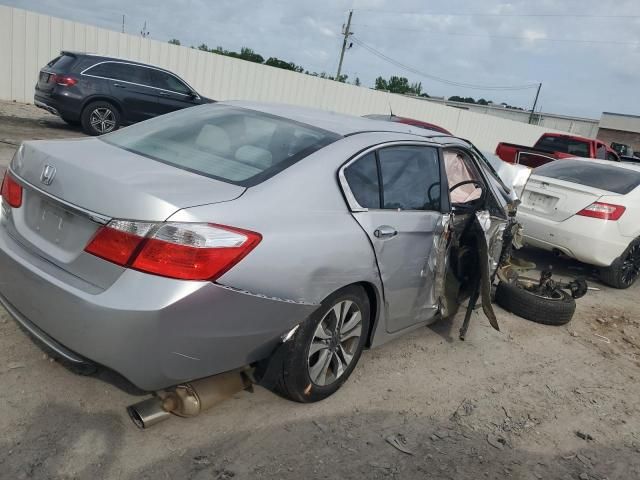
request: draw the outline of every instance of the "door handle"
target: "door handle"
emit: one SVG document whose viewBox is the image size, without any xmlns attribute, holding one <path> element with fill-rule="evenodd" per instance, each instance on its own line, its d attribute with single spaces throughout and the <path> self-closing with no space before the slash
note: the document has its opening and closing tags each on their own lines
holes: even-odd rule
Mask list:
<svg viewBox="0 0 640 480">
<path fill-rule="evenodd" d="M 125 86 L 120 84 L 114 83 L 113 86 L 119 88 L 126 88 Z"/>
<path fill-rule="evenodd" d="M 398 233 L 397 230 L 393 227 L 386 225 L 382 225 L 384 226 L 380 226 L 374 231 L 374 235 L 376 238 L 383 239 L 395 237 Z"/>
</svg>

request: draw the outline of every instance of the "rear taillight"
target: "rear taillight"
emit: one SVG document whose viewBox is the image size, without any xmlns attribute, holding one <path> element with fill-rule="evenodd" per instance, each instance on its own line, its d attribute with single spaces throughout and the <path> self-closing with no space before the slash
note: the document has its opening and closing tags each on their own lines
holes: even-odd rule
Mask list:
<svg viewBox="0 0 640 480">
<path fill-rule="evenodd" d="M 19 208 L 22 204 L 22 187 L 13 177 L 8 171 L 6 171 L 2 183 L 1 192 L 1 196 L 8 204 L 10 206 L 14 208 Z"/>
<path fill-rule="evenodd" d="M 231 227 L 213 224 L 179 223 L 154 224 L 116 220 L 101 228 L 86 248 L 87 252 L 114 263 L 152 274 L 173 278 L 189 280 L 216 280 L 246 256 L 262 239 L 261 234 Z"/>
<path fill-rule="evenodd" d="M 624 206 L 617 205 L 600 202 L 596 202 L 577 213 L 577 215 L 606 220 L 616 221 L 622 216 L 626 209 Z"/>
<path fill-rule="evenodd" d="M 77 79 L 71 76 L 66 75 L 52 74 L 49 79 L 49 83 L 54 83 L 61 86 L 68 86 L 66 87 L 74 86 L 78 81 Z"/>
</svg>

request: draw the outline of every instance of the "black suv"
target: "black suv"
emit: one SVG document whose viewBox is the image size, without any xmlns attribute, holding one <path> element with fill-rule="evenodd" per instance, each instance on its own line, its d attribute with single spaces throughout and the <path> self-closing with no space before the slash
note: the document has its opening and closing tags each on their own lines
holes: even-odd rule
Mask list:
<svg viewBox="0 0 640 480">
<path fill-rule="evenodd" d="M 200 95 L 183 80 L 169 71 L 148 65 L 130 61 L 81 53 L 62 51 L 61 55 L 51 61 L 40 71 L 38 81 L 35 88 L 34 104 L 60 117 L 69 124 L 81 124 L 84 131 L 91 135 L 99 135 L 116 130 L 119 126 L 136 122 L 176 110 L 213 101 Z"/>
</svg>

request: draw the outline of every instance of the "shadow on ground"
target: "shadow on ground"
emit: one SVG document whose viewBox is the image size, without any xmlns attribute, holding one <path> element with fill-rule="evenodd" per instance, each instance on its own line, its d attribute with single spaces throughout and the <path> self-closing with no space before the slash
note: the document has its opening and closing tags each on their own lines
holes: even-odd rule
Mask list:
<svg viewBox="0 0 640 480">
<path fill-rule="evenodd" d="M 157 448 L 157 455 L 164 455 L 162 459 L 135 471 L 126 466 L 136 453 L 120 450 L 124 427 L 111 415 L 81 413 L 69 407 L 54 403 L 35 413 L 18 441 L 10 443 L 5 440 L 0 442 L 0 466 L 3 478 L 22 479 L 78 478 L 82 479 L 123 478 L 132 480 L 168 478 L 194 479 L 267 478 L 288 479 L 315 478 L 366 479 L 389 478 L 473 479 L 483 478 L 548 479 L 623 479 L 640 478 L 640 456 L 634 446 L 602 445 L 595 441 L 586 441 L 579 451 L 563 451 L 551 456 L 532 453 L 540 445 L 522 448 L 525 439 L 507 432 L 466 426 L 464 412 L 445 423 L 416 415 L 385 412 L 319 418 L 266 427 L 255 426 L 254 430 L 227 434 L 211 431 L 211 441 L 192 447 L 166 449 L 159 437 L 147 430 L 145 441 L 139 444 L 140 451 Z M 398 437 L 410 454 L 399 451 L 385 439 L 392 436 Z M 173 421 L 183 421 L 185 430 L 198 419 Z"/>
</svg>

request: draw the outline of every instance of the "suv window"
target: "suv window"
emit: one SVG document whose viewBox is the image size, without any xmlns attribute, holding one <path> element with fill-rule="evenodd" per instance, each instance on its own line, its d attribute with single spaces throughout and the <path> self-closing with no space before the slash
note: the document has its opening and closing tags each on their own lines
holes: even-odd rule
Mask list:
<svg viewBox="0 0 640 480">
<path fill-rule="evenodd" d="M 152 86 L 162 89 L 187 95 L 191 93 L 191 89 L 185 84 L 173 75 L 159 70 L 151 69 L 151 76 Z"/>
<path fill-rule="evenodd" d="M 47 67 L 52 69 L 54 68 L 59 71 L 64 70 L 68 70 L 77 59 L 75 56 L 69 55 L 64 54 L 55 58 L 46 65 Z"/>
<path fill-rule="evenodd" d="M 600 189 L 624 195 L 629 193 L 640 185 L 640 171 L 637 171 L 612 165 L 604 165 L 587 161 L 577 160 L 562 160 L 549 163 L 534 169 L 534 174 L 541 176 L 565 181 Z"/>
<path fill-rule="evenodd" d="M 359 205 L 365 208 L 377 209 L 381 209 L 381 196 L 378 172 L 377 162 L 375 153 L 372 152 L 367 154 L 355 162 L 345 169 L 344 174 L 352 193 Z"/>
<path fill-rule="evenodd" d="M 116 62 L 105 62 L 96 65 L 85 71 L 86 74 L 117 80 L 146 85 L 150 85 L 149 73 L 150 69 L 144 67 L 131 64 Z"/>
<path fill-rule="evenodd" d="M 380 174 L 382 181 L 383 209 L 420 210 L 440 210 L 440 176 L 439 161 L 437 149 L 432 147 L 410 146 L 385 147 L 378 151 Z"/>
</svg>

